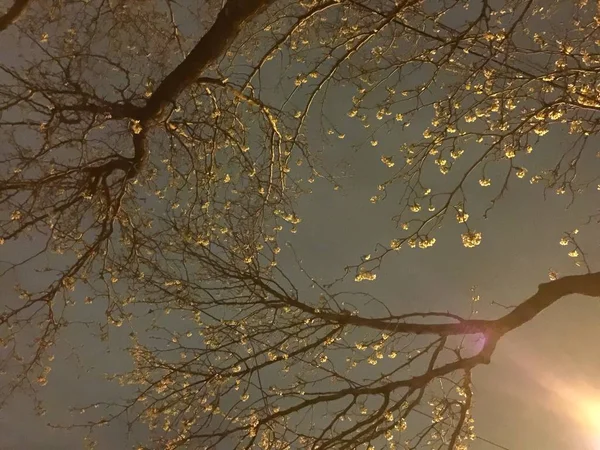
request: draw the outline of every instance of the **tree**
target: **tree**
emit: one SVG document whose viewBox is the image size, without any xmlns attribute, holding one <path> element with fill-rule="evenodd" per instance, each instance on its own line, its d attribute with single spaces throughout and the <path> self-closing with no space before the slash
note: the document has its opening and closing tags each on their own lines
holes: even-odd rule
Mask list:
<svg viewBox="0 0 600 450">
<path fill-rule="evenodd" d="M 468 219 L 490 215 L 509 187 L 521 177 L 572 199 L 597 183 L 598 176 L 590 169 L 599 122 L 599 18 L 593 6 L 584 1 L 443 1 L 274 0 L 180 1 L 16 1 L 0 20 L 0 32 L 12 48 L 0 63 L 0 130 L 4 144 L 0 177 L 0 241 L 9 254 L 0 274 L 7 279 L 21 268 L 43 272 L 34 282 L 17 286 L 18 298 L 9 299 L 0 318 L 1 340 L 12 356 L 6 364 L 5 394 L 46 383 L 51 352 L 66 327 L 85 325 L 105 338 L 111 328 L 132 321 L 145 329 L 131 334 L 132 370 L 116 378 L 137 388 L 135 394 L 120 404 L 102 404 L 103 416 L 89 420 L 88 427 L 123 418 L 164 430 L 153 435 L 159 448 L 407 448 L 466 449 L 473 437 L 471 370 L 491 360 L 497 341 L 570 293 L 600 297 L 600 273 L 594 272 L 573 232 L 562 240 L 585 273 L 551 278 L 536 293 L 497 319 L 479 319 L 446 312 L 395 312 L 366 292 L 350 304 L 347 284 L 372 281 L 395 252 L 433 247 L 440 228 L 458 222 L 464 247 L 479 247 L 483 238 Z M 352 121 L 365 129 L 353 143 L 360 152 L 371 152 L 385 133 L 401 133 L 408 139 L 379 157 L 391 175 L 379 183 L 371 202 L 396 201 L 399 235 L 390 242 L 377 242 L 375 253 L 346 267 L 342 278 L 326 285 L 300 263 L 280 265 L 286 226 L 294 233 L 301 220 L 295 208 L 314 180 L 338 186 L 342 173 L 323 148 L 353 129 Z M 85 321 L 74 318 L 70 308 L 83 301 L 104 304 L 105 316 Z M 434 422 L 410 424 L 417 407 L 426 401 L 434 404 Z M 391 360 L 367 379 L 351 371 L 356 365 L 375 365 L 386 356 Z M 546 133 L 564 140 L 561 153 L 542 152 Z M 352 98 L 332 115 L 324 106 L 351 92 Z M 482 336 L 485 342 L 476 352 L 464 345 L 465 336 Z M 304 280 L 316 287 L 318 296 L 298 286 Z M 270 387 L 260 380 L 285 373 Z M 483 201 L 476 192 L 496 189 Z M 325 419 L 306 423 L 308 413 Z M 165 311 L 178 321 L 164 321 Z"/>
</svg>

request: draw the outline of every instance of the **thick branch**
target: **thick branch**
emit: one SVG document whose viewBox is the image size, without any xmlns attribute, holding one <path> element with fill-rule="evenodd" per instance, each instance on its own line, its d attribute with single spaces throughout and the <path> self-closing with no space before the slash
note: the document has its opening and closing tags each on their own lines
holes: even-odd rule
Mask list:
<svg viewBox="0 0 600 450">
<path fill-rule="evenodd" d="M 600 297 L 600 272 L 581 275 L 568 276 L 556 280 L 541 284 L 536 293 L 524 301 L 512 311 L 504 316 L 494 320 L 473 319 L 469 320 L 463 320 L 453 323 L 407 323 L 393 317 L 379 318 L 370 318 L 353 315 L 327 311 L 319 311 L 311 306 L 284 295 L 262 282 L 261 286 L 280 300 L 292 306 L 326 321 L 346 325 L 372 328 L 388 332 L 425 335 L 438 335 L 442 336 L 476 334 L 494 335 L 498 337 L 530 321 L 541 312 L 563 297 L 572 294 L 578 294 L 587 296 Z M 423 317 L 427 317 L 427 313 L 423 313 Z M 438 312 L 431 315 L 438 316 Z"/>
<path fill-rule="evenodd" d="M 142 120 L 159 119 L 164 113 L 166 106 L 174 101 L 182 91 L 195 82 L 209 65 L 217 60 L 230 46 L 242 29 L 242 25 L 253 17 L 263 9 L 276 0 L 228 0 L 211 27 L 185 59 L 168 75 L 163 80 L 148 100 L 143 112 Z"/>
<path fill-rule="evenodd" d="M 571 294 L 576 294 L 593 297 L 600 297 L 600 272 L 581 275 L 568 276 L 539 285 L 537 292 L 503 317 L 492 322 L 497 329 L 503 334 L 520 326 L 528 322 L 544 310 L 562 298 Z"/>
<path fill-rule="evenodd" d="M 131 168 L 127 173 L 127 178 L 134 178 L 140 171 L 148 158 L 148 152 L 146 140 L 148 129 L 152 122 L 160 121 L 163 117 L 167 106 L 175 101 L 182 91 L 192 84 L 195 83 L 207 66 L 216 61 L 229 47 L 241 31 L 242 25 L 275 0 L 228 0 L 218 15 L 214 23 L 189 54 L 177 67 L 164 78 L 147 102 L 145 107 L 135 111 L 142 131 L 135 135 L 133 140 L 135 151 Z"/>
<path fill-rule="evenodd" d="M 13 4 L 4 15 L 0 16 L 0 32 L 5 30 L 8 26 L 15 22 L 23 12 L 28 4 L 30 0 L 15 0 Z"/>
</svg>

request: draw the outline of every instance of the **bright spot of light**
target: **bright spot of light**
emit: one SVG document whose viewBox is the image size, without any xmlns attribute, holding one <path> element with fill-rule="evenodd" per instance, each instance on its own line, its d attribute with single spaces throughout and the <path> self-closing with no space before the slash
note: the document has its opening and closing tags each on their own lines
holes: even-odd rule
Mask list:
<svg viewBox="0 0 600 450">
<path fill-rule="evenodd" d="M 589 401 L 584 402 L 582 409 L 584 414 L 585 420 L 587 422 L 596 430 L 600 431 L 600 399 Z"/>
<path fill-rule="evenodd" d="M 526 348 L 512 348 L 511 358 L 515 363 L 544 389 L 546 394 L 538 401 L 561 418 L 561 422 L 570 427 L 569 434 L 574 436 L 577 442 L 573 448 L 580 450 L 600 450 L 600 385 L 588 375 L 587 377 L 578 374 L 568 373 L 563 370 L 556 370 L 555 362 L 545 361 Z"/>
<path fill-rule="evenodd" d="M 573 421 L 577 423 L 585 435 L 585 439 L 593 445 L 592 450 L 600 450 L 600 390 L 592 387 L 586 383 L 582 383 L 564 382 L 560 383 L 555 379 L 554 388 L 560 399 L 559 400 L 563 405 L 563 410 L 567 411 Z"/>
<path fill-rule="evenodd" d="M 591 435 L 594 445 L 594 450 L 600 450 L 600 396 L 593 398 L 580 400 L 581 415 L 581 419 L 585 428 L 587 428 Z"/>
</svg>

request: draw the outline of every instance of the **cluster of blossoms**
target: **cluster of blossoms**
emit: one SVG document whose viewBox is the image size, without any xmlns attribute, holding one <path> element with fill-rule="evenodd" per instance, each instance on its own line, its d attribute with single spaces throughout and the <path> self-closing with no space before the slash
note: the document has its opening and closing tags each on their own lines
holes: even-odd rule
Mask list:
<svg viewBox="0 0 600 450">
<path fill-rule="evenodd" d="M 368 281 L 372 281 L 376 279 L 376 274 L 366 269 L 362 268 L 361 268 L 359 272 L 355 277 L 355 281 L 358 282 L 366 280 Z"/>
<path fill-rule="evenodd" d="M 470 248 L 478 246 L 481 243 L 482 239 L 482 235 L 480 232 L 472 231 L 467 231 L 469 232 L 461 234 L 463 244 L 465 247 Z"/>
<path fill-rule="evenodd" d="M 424 249 L 432 247 L 436 242 L 436 238 L 432 237 L 423 237 L 418 240 L 413 238 L 408 241 L 409 247 L 414 248 L 418 246 L 419 248 Z"/>
<path fill-rule="evenodd" d="M 392 167 L 396 164 L 393 161 L 392 157 L 387 156 L 383 156 L 382 155 L 381 160 L 387 167 Z"/>
<path fill-rule="evenodd" d="M 464 223 L 468 220 L 469 216 L 469 214 L 465 212 L 462 208 L 458 208 L 457 211 L 456 219 L 458 222 L 459 223 Z"/>
</svg>

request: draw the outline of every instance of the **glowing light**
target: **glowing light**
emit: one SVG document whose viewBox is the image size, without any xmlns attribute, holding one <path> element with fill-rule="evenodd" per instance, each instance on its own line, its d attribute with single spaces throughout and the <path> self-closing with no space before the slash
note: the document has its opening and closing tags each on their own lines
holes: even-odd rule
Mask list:
<svg viewBox="0 0 600 450">
<path fill-rule="evenodd" d="M 593 428 L 599 432 L 600 432 L 600 398 L 599 400 L 593 401 L 583 405 L 584 420 Z"/>
<path fill-rule="evenodd" d="M 579 415 L 578 419 L 582 426 L 589 434 L 594 446 L 594 450 L 600 450 L 600 393 L 596 392 L 584 392 L 580 394 L 579 398 L 576 402 L 579 411 Z M 589 398 L 587 394 L 592 394 Z"/>
<path fill-rule="evenodd" d="M 553 411 L 559 416 L 567 419 L 573 427 L 575 434 L 579 435 L 578 448 L 582 450 L 600 450 L 600 389 L 597 383 L 591 383 L 589 378 L 562 372 L 554 368 L 552 363 L 541 358 L 526 348 L 511 348 L 510 356 L 514 363 L 540 385 L 546 392 L 541 403 L 547 408 Z"/>
<path fill-rule="evenodd" d="M 581 382 L 556 382 L 559 380 L 554 380 L 554 388 L 559 397 L 559 401 L 572 418 L 570 419 L 577 424 L 583 432 L 587 441 L 592 445 L 591 450 L 600 450 L 600 390 L 593 388 L 589 384 Z"/>
</svg>

